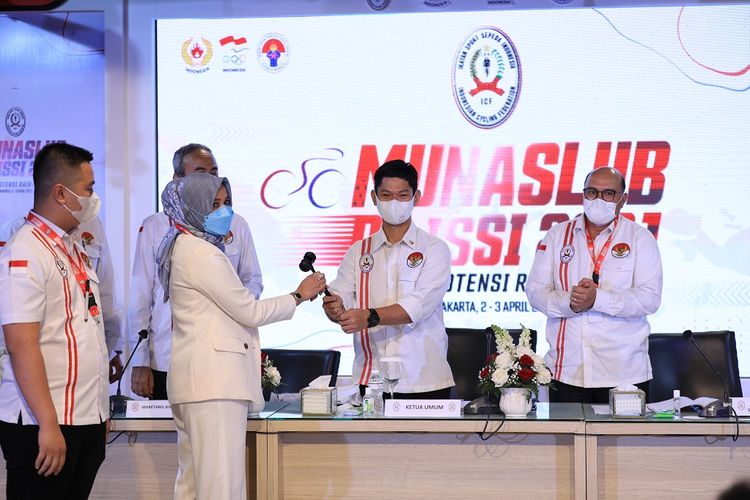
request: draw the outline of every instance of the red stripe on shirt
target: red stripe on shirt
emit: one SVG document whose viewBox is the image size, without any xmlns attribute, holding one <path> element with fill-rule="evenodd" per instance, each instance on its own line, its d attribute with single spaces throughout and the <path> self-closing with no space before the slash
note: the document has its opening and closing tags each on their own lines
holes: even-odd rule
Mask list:
<svg viewBox="0 0 750 500">
<path fill-rule="evenodd" d="M 364 358 L 362 369 L 359 379 L 359 385 L 365 385 L 369 379 L 368 367 L 370 360 L 371 352 L 369 344 L 369 332 L 367 328 L 360 331 L 360 344 L 363 350 Z M 368 287 L 368 279 L 369 273 L 365 273 L 360 264 L 360 280 L 358 298 L 359 296 L 358 304 L 360 309 L 364 309 L 366 304 L 366 295 L 365 291 Z M 361 245 L 360 258 L 367 253 L 367 247 L 368 239 L 363 239 Z"/>
<path fill-rule="evenodd" d="M 68 360 L 68 369 L 65 392 L 65 396 L 63 418 L 64 425 L 72 425 L 72 420 L 74 401 L 73 391 L 77 380 L 77 347 L 75 338 L 72 327 L 72 316 L 71 299 L 69 283 L 67 277 L 61 275 L 63 283 L 64 299 L 66 314 L 65 327 L 64 329 L 66 337 Z M 33 228 L 32 233 L 52 255 L 55 260 L 59 260 L 59 256 L 47 239 L 37 228 Z"/>
<path fill-rule="evenodd" d="M 555 379 L 559 379 L 562 373 L 562 369 L 564 356 L 567 318 L 562 318 L 558 330 L 556 342 L 557 358 L 555 364 Z M 561 285 L 564 291 L 569 291 L 569 262 L 563 262 L 561 259 L 559 269 Z M 563 242 L 563 246 L 571 244 L 573 240 L 576 221 L 574 219 L 567 224 L 565 235 Z"/>
</svg>

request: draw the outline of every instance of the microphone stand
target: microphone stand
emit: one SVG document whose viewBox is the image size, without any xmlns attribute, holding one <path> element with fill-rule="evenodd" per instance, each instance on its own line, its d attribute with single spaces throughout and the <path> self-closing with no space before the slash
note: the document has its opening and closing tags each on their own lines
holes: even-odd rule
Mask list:
<svg viewBox="0 0 750 500">
<path fill-rule="evenodd" d="M 119 378 L 117 386 L 116 395 L 110 396 L 110 409 L 111 415 L 118 414 L 124 414 L 126 410 L 128 400 L 133 400 L 130 397 L 121 395 L 121 382 L 123 377 Z M 149 333 L 147 329 L 143 329 L 138 334 L 139 338 L 135 346 L 131 352 L 123 368 L 123 374 L 124 374 L 134 354 L 142 341 L 146 339 Z"/>
<path fill-rule="evenodd" d="M 723 388 L 723 397 L 722 401 L 715 401 L 707 405 L 699 412 L 699 416 L 704 417 L 729 418 L 731 415 L 732 409 L 726 384 L 721 374 L 698 345 L 694 339 L 692 330 L 684 330 L 683 337 L 691 343 L 695 347 L 717 376 L 722 384 Z"/>
</svg>

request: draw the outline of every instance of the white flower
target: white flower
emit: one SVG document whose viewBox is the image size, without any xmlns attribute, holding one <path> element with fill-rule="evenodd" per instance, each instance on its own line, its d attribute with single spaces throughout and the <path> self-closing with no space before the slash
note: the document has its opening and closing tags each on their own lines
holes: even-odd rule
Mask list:
<svg viewBox="0 0 750 500">
<path fill-rule="evenodd" d="M 508 374 L 507 369 L 503 369 L 497 368 L 492 374 L 491 379 L 496 387 L 502 387 L 508 380 Z"/>
<path fill-rule="evenodd" d="M 507 371 L 510 367 L 513 362 L 513 360 L 509 352 L 506 351 L 499 353 L 495 360 L 495 365 L 498 370 L 502 370 Z"/>
<path fill-rule="evenodd" d="M 266 367 L 266 376 L 272 385 L 276 386 L 280 385 L 281 377 L 280 373 L 277 368 L 273 366 Z"/>
<path fill-rule="evenodd" d="M 517 349 L 517 355 L 519 359 L 523 356 L 527 355 L 533 359 L 538 357 L 536 354 L 530 347 L 518 346 Z M 535 359 L 535 363 L 536 365 L 536 361 Z"/>
<path fill-rule="evenodd" d="M 543 367 L 537 371 L 536 377 L 538 384 L 545 385 L 549 384 L 551 381 L 551 375 L 550 370 L 545 367 Z"/>
</svg>

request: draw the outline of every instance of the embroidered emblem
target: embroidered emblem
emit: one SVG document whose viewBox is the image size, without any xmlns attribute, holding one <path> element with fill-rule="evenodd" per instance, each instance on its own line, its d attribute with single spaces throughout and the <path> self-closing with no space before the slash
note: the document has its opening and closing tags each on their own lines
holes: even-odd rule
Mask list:
<svg viewBox="0 0 750 500">
<path fill-rule="evenodd" d="M 55 262 L 56 266 L 62 277 L 67 277 L 67 269 L 65 265 L 61 259 L 57 258 L 56 257 Z"/>
<path fill-rule="evenodd" d="M 623 258 L 627 257 L 630 253 L 630 246 L 626 243 L 618 243 L 612 248 L 611 253 L 613 257 L 618 258 Z"/>
<path fill-rule="evenodd" d="M 418 252 L 412 252 L 407 258 L 407 263 L 408 267 L 413 268 L 417 267 L 423 263 L 424 257 L 422 253 Z"/>
<path fill-rule="evenodd" d="M 232 243 L 234 236 L 231 230 L 225 235 L 224 240 L 224 244 L 228 244 Z"/>
<path fill-rule="evenodd" d="M 84 246 L 93 244 L 95 241 L 95 239 L 92 233 L 88 232 L 83 232 L 81 235 L 81 239 L 84 245 Z"/>
<path fill-rule="evenodd" d="M 575 254 L 575 248 L 571 245 L 566 245 L 561 248 L 560 254 L 560 258 L 561 262 L 568 264 L 573 258 Z"/>
<path fill-rule="evenodd" d="M 371 253 L 367 252 L 362 255 L 359 260 L 359 266 L 362 272 L 368 273 L 372 270 L 374 263 L 374 259 Z"/>
</svg>

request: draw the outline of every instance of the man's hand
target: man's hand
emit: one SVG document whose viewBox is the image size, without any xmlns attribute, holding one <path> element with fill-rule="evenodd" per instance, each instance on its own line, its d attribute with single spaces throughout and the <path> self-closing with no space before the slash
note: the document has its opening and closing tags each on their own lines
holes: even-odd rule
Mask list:
<svg viewBox="0 0 750 500">
<path fill-rule="evenodd" d="M 597 285 L 589 278 L 583 278 L 573 288 L 571 292 L 570 304 L 571 310 L 578 313 L 592 308 L 596 298 L 596 293 Z"/>
<path fill-rule="evenodd" d="M 123 373 L 123 366 L 119 354 L 117 354 L 109 361 L 109 384 L 113 383 L 119 380 Z"/>
<path fill-rule="evenodd" d="M 333 295 L 323 297 L 323 308 L 325 313 L 331 321 L 338 322 L 340 321 L 340 317 L 344 310 L 343 300 L 339 295 L 331 294 Z"/>
<path fill-rule="evenodd" d="M 62 469 L 65 463 L 66 453 L 66 444 L 59 426 L 56 422 L 46 425 L 40 425 L 38 439 L 39 452 L 35 461 L 35 466 L 38 474 L 47 477 L 51 475 L 58 475 Z"/>
<path fill-rule="evenodd" d="M 153 388 L 154 384 L 152 371 L 151 371 L 150 367 L 137 366 L 139 367 L 133 367 L 131 373 L 131 390 L 136 394 L 143 397 L 149 398 L 153 397 Z"/>
<path fill-rule="evenodd" d="M 340 314 L 339 319 L 339 323 L 341 326 L 343 331 L 347 333 L 355 333 L 362 330 L 367 327 L 368 320 L 370 313 L 368 309 L 350 309 Z"/>
</svg>

